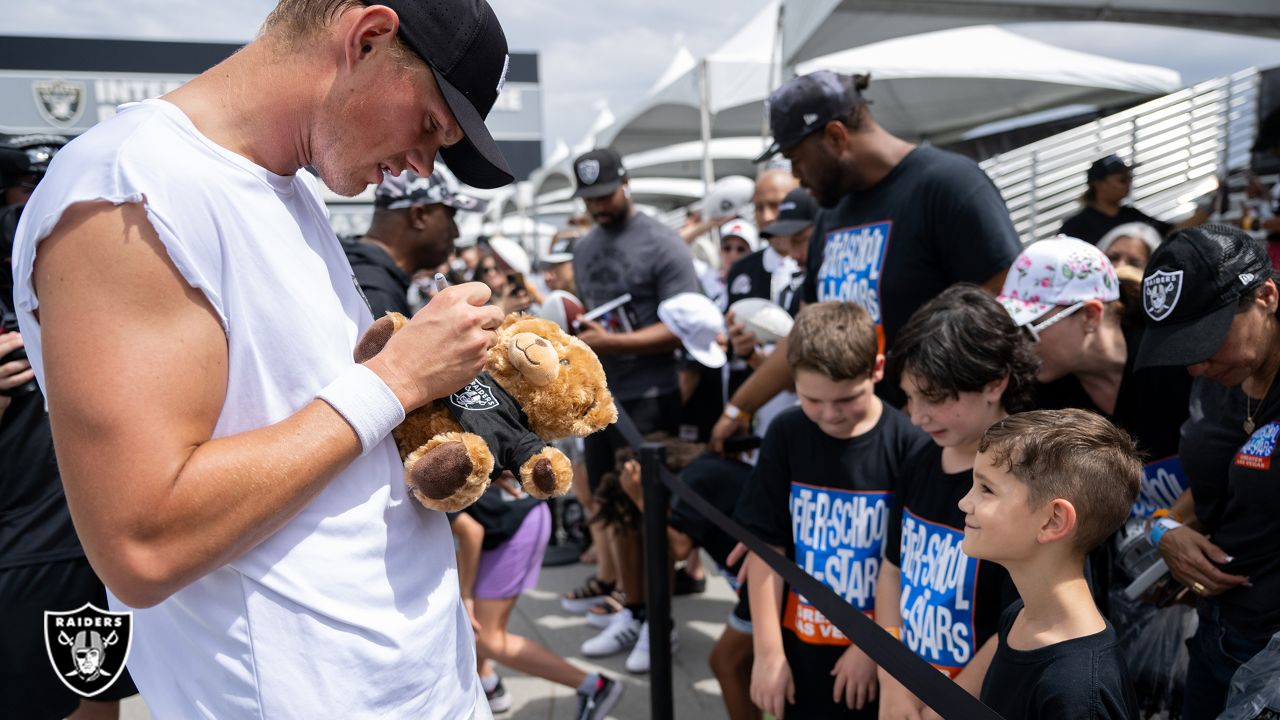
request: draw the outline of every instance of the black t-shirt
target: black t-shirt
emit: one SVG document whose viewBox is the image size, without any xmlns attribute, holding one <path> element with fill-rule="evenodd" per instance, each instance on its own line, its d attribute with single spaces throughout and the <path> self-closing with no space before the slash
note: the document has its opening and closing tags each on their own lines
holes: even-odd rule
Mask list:
<svg viewBox="0 0 1280 720">
<path fill-rule="evenodd" d="M 1023 248 L 999 191 L 976 163 L 959 155 L 932 147 L 918 147 L 905 157 L 885 178 L 869 189 L 848 194 L 832 209 L 822 211 L 816 220 L 809 252 L 804 298 L 806 302 L 837 300 L 856 302 L 868 310 L 881 336 L 883 350 L 891 348 L 897 332 L 920 306 L 957 282 L 983 283 L 1009 267 Z M 895 383 L 880 383 L 876 391 L 896 406 L 906 400 Z"/>
<path fill-rule="evenodd" d="M 1069 640 L 1033 650 L 1023 651 L 1010 648 L 1007 639 L 1009 631 L 1024 605 L 1020 599 L 1006 610 L 1000 621 L 999 645 L 985 678 L 980 697 L 983 702 L 1007 720 L 1129 720 L 1137 717 L 1137 700 L 1129 679 L 1115 631 L 1110 624 L 1100 633 Z"/>
<path fill-rule="evenodd" d="M 843 440 L 824 434 L 798 407 L 782 412 L 772 422 L 766 434 L 755 469 L 734 513 L 743 525 L 766 542 L 783 548 L 790 558 L 864 614 L 874 617 L 874 598 L 893 493 L 906 461 L 931 441 L 895 409 L 884 404 L 882 417 L 869 432 Z M 815 608 L 788 587 L 784 588 L 782 608 L 783 645 L 796 684 L 797 710 L 788 710 L 788 717 L 815 717 L 843 716 L 831 701 L 833 682 L 830 670 L 851 642 Z"/>
<path fill-rule="evenodd" d="M 1017 596 L 1017 591 L 1003 566 L 967 557 L 962 550 L 965 514 L 957 506 L 972 486 L 972 471 L 945 473 L 942 468 L 942 448 L 932 443 L 908 460 L 895 493 L 885 544 L 885 559 L 901 569 L 902 641 L 921 657 L 954 679 L 997 630 L 1002 612 Z"/>
<path fill-rule="evenodd" d="M 1208 535 L 1233 561 L 1221 567 L 1225 572 L 1249 577 L 1252 587 L 1239 586 L 1217 596 L 1224 620 L 1237 631 L 1261 640 L 1280 630 L 1280 542 L 1280 534 L 1276 530 L 1276 518 L 1280 516 L 1280 460 L 1275 451 L 1280 433 L 1280 384 L 1274 383 L 1263 401 L 1249 401 L 1239 386 L 1228 388 L 1203 378 L 1197 380 L 1193 391 L 1192 416 L 1184 428 L 1181 452 L 1196 502 L 1197 518 L 1204 524 Z M 1255 431 L 1247 435 L 1243 428 L 1248 401 L 1254 409 Z"/>
<path fill-rule="evenodd" d="M 512 397 L 500 386 L 488 372 L 482 372 L 475 380 L 449 397 L 445 404 L 464 430 L 480 436 L 494 455 L 494 467 L 490 477 L 495 478 L 504 470 L 510 470 L 518 479 L 522 464 L 546 447 L 546 442 L 529 429 L 527 416 Z"/>
<path fill-rule="evenodd" d="M 1128 353 L 1114 412 L 1105 414 L 1093 401 L 1073 374 L 1037 387 L 1036 404 L 1041 409 L 1080 408 L 1103 415 L 1132 435 L 1145 458 L 1142 485 L 1130 517 L 1148 518 L 1156 509 L 1169 507 L 1189 484 L 1178 453 L 1181 426 L 1188 417 L 1192 379 L 1183 367 L 1159 367 L 1134 370 L 1134 362 L 1143 332 L 1143 328 L 1126 328 L 1124 332 Z"/>
<path fill-rule="evenodd" d="M 11 404 L 0 416 L 0 569 L 85 557 L 67 506 L 56 461 L 48 416 L 45 410 L 43 396 L 38 390 L 13 396 Z"/>
<path fill-rule="evenodd" d="M 343 239 L 342 244 L 356 280 L 375 319 L 380 318 L 388 312 L 397 312 L 409 317 L 412 313 L 406 296 L 411 283 L 411 277 L 398 267 L 387 253 L 377 246 L 354 239 Z"/>
<path fill-rule="evenodd" d="M 1114 217 L 1087 206 L 1064 222 L 1059 232 L 1095 245 L 1111 230 L 1126 223 L 1141 222 L 1153 226 L 1162 238 L 1172 230 L 1173 225 L 1153 218 L 1131 206 L 1123 205 Z"/>
</svg>

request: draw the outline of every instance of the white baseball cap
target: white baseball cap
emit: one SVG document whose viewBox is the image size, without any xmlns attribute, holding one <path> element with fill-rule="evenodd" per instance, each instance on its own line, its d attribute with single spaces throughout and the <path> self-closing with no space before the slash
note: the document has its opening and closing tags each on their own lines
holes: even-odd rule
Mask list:
<svg viewBox="0 0 1280 720">
<path fill-rule="evenodd" d="M 531 262 L 528 254 L 520 244 L 513 240 L 499 236 L 488 239 L 488 244 L 493 253 L 514 271 L 526 275 L 531 274 L 532 270 Z"/>
<path fill-rule="evenodd" d="M 1084 241 L 1063 235 L 1032 243 L 1019 254 L 1009 271 L 998 299 L 1018 326 L 1025 326 L 1058 306 L 1067 306 L 1094 299 L 1109 302 L 1119 299 L 1119 285 L 1113 265 L 1098 248 Z"/>
<path fill-rule="evenodd" d="M 721 239 L 728 237 L 738 237 L 744 240 L 752 252 L 759 250 L 759 237 L 758 232 L 753 223 L 740 218 L 736 218 L 721 225 L 719 229 L 719 235 Z"/>
<path fill-rule="evenodd" d="M 660 321 L 678 337 L 689 355 L 703 365 L 712 368 L 722 368 L 727 359 L 724 351 L 716 341 L 717 336 L 726 334 L 724 317 L 714 301 L 700 293 L 686 292 L 674 296 L 660 303 L 657 311 Z"/>
</svg>

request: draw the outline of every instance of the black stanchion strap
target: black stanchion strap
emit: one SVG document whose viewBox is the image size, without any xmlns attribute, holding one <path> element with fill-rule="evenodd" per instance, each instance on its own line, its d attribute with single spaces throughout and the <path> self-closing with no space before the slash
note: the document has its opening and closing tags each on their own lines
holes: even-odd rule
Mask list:
<svg viewBox="0 0 1280 720">
<path fill-rule="evenodd" d="M 875 662 L 946 720 L 1001 720 L 1000 716 L 913 652 L 872 620 L 854 609 L 837 594 L 709 503 L 663 466 L 660 476 L 670 490 L 757 555 Z M 619 405 L 617 428 L 638 453 L 645 439 L 624 410 Z"/>
</svg>

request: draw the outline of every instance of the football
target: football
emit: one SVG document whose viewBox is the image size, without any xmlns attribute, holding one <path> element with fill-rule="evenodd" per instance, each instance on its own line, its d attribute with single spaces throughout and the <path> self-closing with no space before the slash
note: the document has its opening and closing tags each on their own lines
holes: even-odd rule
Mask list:
<svg viewBox="0 0 1280 720">
<path fill-rule="evenodd" d="M 534 314 L 540 317 L 557 323 L 566 332 L 573 335 L 575 322 L 585 312 L 585 308 L 579 299 L 571 293 L 557 290 L 547 294 L 543 303 Z"/>
<path fill-rule="evenodd" d="M 788 335 L 794 322 L 793 318 L 780 306 L 768 300 L 760 298 L 746 298 L 733 303 L 728 310 L 733 313 L 737 322 L 742 323 L 749 332 L 753 333 L 761 344 L 775 343 Z"/>
</svg>

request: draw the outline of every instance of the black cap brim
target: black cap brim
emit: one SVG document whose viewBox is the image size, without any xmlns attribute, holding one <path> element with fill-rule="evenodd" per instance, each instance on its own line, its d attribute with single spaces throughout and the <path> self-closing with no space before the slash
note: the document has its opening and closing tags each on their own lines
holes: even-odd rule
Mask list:
<svg viewBox="0 0 1280 720">
<path fill-rule="evenodd" d="M 808 220 L 795 219 L 777 221 L 765 226 L 760 232 L 760 237 L 764 238 L 785 235 L 791 235 L 813 225 L 813 220 Z"/>
<path fill-rule="evenodd" d="M 1236 310 L 1237 302 L 1233 301 L 1199 318 L 1178 324 L 1160 325 L 1148 325 L 1144 332 L 1135 361 L 1135 369 L 1170 366 L 1187 367 L 1207 360 L 1221 347 L 1231 327 Z"/>
<path fill-rule="evenodd" d="M 488 189 L 501 187 L 513 183 L 514 176 L 480 114 L 467 98 L 432 67 L 432 71 L 443 96 L 464 134 L 464 138 L 454 146 L 440 149 L 440 154 L 449 168 L 460 181 L 475 188 Z"/>
<path fill-rule="evenodd" d="M 621 184 L 621 180 L 578 187 L 572 197 L 586 199 L 591 199 L 603 197 L 611 194 L 615 192 Z"/>
<path fill-rule="evenodd" d="M 776 140 L 774 140 L 763 153 L 755 158 L 752 162 L 756 164 L 764 163 L 782 151 L 781 144 Z"/>
</svg>

